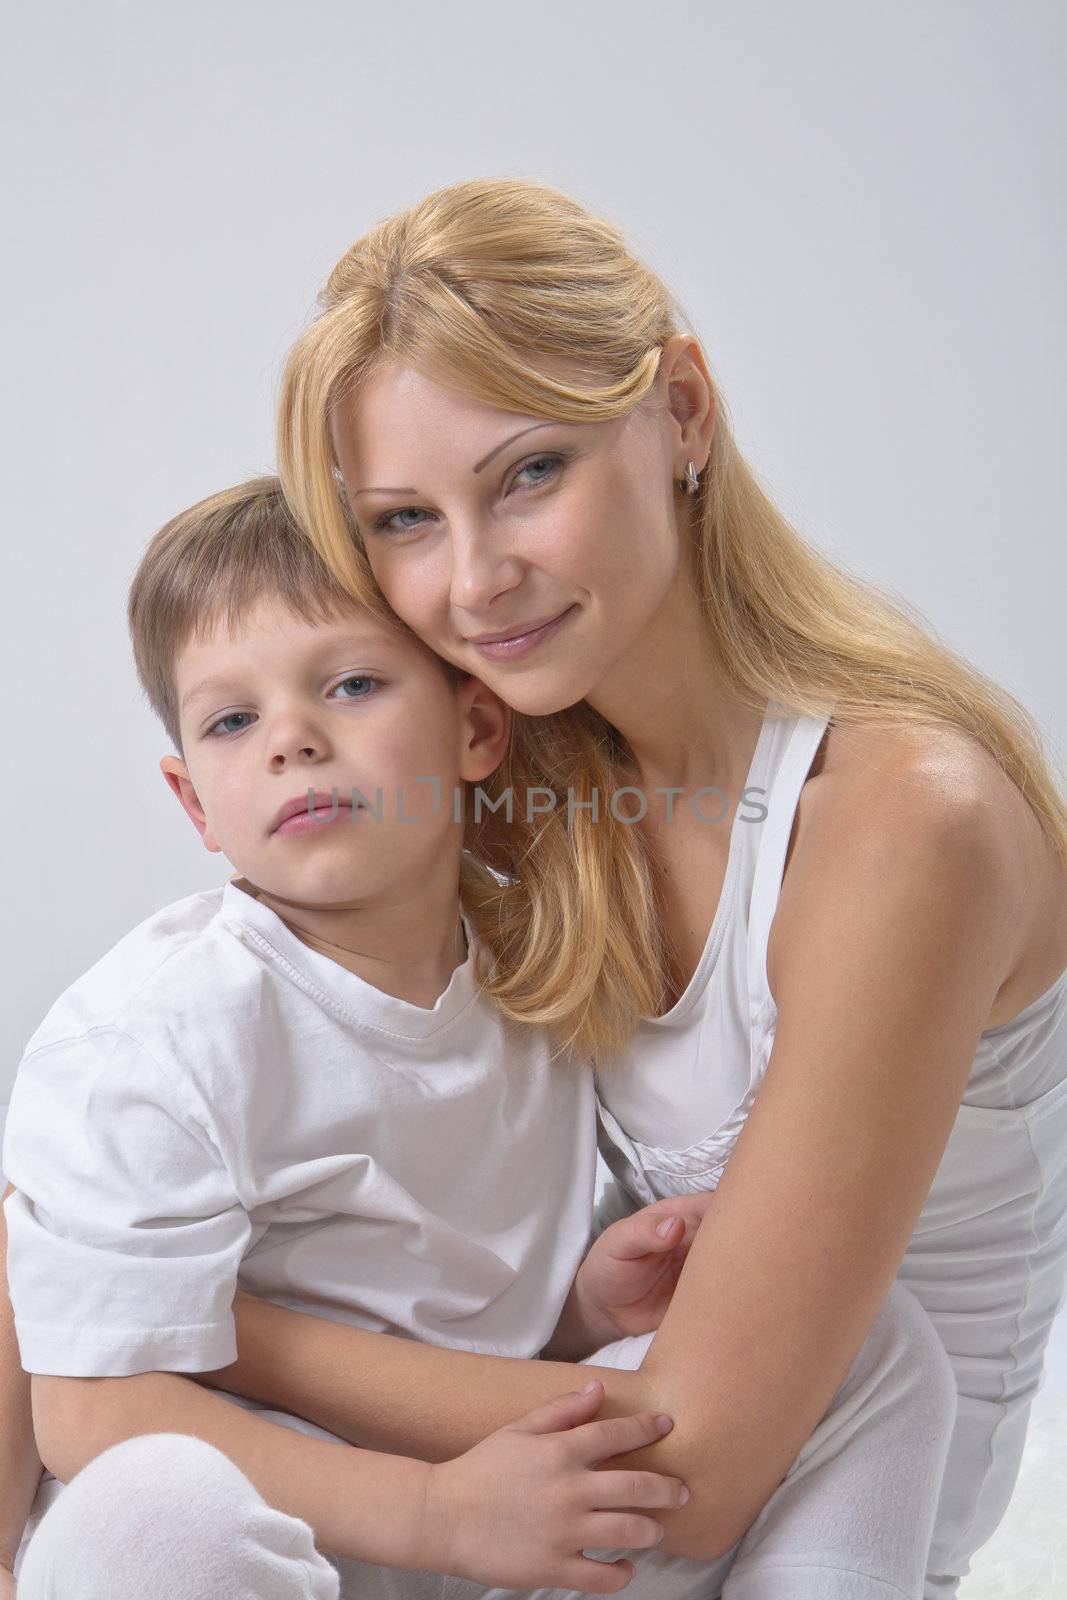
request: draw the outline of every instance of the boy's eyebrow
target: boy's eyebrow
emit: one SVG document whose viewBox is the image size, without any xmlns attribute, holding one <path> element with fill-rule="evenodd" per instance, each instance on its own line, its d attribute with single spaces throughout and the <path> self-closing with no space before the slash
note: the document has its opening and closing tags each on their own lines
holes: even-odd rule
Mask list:
<svg viewBox="0 0 1067 1600">
<path fill-rule="evenodd" d="M 359 632 L 339 636 L 334 649 L 347 648 L 378 651 L 382 649 L 389 650 L 397 643 L 386 636 L 366 635 Z M 231 689 L 233 679 L 229 676 L 216 676 L 201 680 L 187 691 L 180 704 L 179 710 L 184 711 L 193 700 L 201 696 L 220 694 Z"/>
<path fill-rule="evenodd" d="M 195 685 L 187 692 L 182 701 L 179 709 L 184 711 L 193 700 L 201 695 L 211 694 L 228 687 L 229 680 L 217 678 L 213 679 L 206 679 Z"/>
<path fill-rule="evenodd" d="M 479 473 L 494 457 L 517 439 L 528 433 L 541 428 L 560 425 L 556 421 L 550 420 L 535 424 L 518 432 L 500 443 L 472 468 L 473 473 Z M 356 491 L 349 497 L 353 500 L 366 493 L 413 494 L 419 492 L 411 486 L 397 487 L 389 487 L 375 486 Z"/>
</svg>

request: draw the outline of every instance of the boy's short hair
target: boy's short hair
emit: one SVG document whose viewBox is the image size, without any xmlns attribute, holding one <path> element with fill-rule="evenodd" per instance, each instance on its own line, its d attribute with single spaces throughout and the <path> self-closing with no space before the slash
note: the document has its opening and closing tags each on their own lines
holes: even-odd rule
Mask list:
<svg viewBox="0 0 1067 1600">
<path fill-rule="evenodd" d="M 259 599 L 275 600 L 310 623 L 331 620 L 348 612 L 365 612 L 368 608 L 343 589 L 290 515 L 277 477 L 268 474 L 210 496 L 169 520 L 149 542 L 128 591 L 127 616 L 137 674 L 146 696 L 177 752 L 182 754 L 174 668 L 179 653 L 191 636 L 205 637 L 218 623 L 231 630 Z M 382 600 L 374 613 L 428 649 Z M 437 656 L 448 681 L 455 686 L 467 675 Z"/>
</svg>

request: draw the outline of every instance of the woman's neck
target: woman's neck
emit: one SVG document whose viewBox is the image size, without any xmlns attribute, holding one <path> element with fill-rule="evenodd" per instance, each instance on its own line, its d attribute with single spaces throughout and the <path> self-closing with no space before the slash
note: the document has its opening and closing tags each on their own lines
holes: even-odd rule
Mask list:
<svg viewBox="0 0 1067 1600">
<path fill-rule="evenodd" d="M 588 697 L 588 703 L 613 725 L 629 749 L 635 786 L 644 789 L 650 804 L 657 787 L 675 786 L 690 790 L 709 785 L 739 792 L 747 774 L 763 714 L 742 703 L 713 663 L 708 645 L 708 626 L 690 582 L 681 574 L 647 629 Z"/>
</svg>

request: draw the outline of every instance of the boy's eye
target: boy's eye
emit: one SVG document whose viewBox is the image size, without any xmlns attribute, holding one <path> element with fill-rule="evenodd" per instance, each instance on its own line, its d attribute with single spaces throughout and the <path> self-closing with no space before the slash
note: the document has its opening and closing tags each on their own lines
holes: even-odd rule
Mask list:
<svg viewBox="0 0 1067 1600">
<path fill-rule="evenodd" d="M 234 732 L 241 731 L 240 728 L 227 728 L 226 724 L 231 723 L 238 718 L 251 716 L 251 713 L 231 713 L 219 719 L 209 727 L 207 731 L 209 735 L 214 734 L 218 730 L 225 732 Z"/>
<path fill-rule="evenodd" d="M 353 700 L 370 697 L 379 685 L 379 680 L 368 674 L 356 674 L 348 677 L 340 682 L 331 693 L 331 697 L 336 697 L 342 700 Z M 206 731 L 208 736 L 224 737 L 229 734 L 235 734 L 243 730 L 244 725 L 239 719 L 255 717 L 253 713 L 243 712 L 234 712 L 217 719 Z"/>
<path fill-rule="evenodd" d="M 534 476 L 523 484 L 523 488 L 536 488 L 557 476 L 565 463 L 566 457 L 561 454 L 551 453 L 528 458 L 517 470 L 513 482 L 517 482 L 523 474 L 532 472 Z M 420 507 L 405 507 L 381 514 L 371 525 L 375 531 L 396 536 L 408 531 L 414 531 L 423 526 L 423 521 L 399 522 L 400 518 L 411 516 L 425 518 L 428 514 Z"/>
<path fill-rule="evenodd" d="M 338 690 L 343 689 L 350 685 L 364 685 L 364 693 L 342 694 L 341 699 L 367 698 L 378 681 L 369 675 L 354 675 L 347 678 L 337 685 Z"/>
</svg>

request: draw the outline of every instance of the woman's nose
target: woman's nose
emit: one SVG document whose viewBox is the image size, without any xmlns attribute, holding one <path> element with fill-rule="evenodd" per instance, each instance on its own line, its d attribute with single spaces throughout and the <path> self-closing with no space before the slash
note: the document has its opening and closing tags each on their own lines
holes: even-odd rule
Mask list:
<svg viewBox="0 0 1067 1600">
<path fill-rule="evenodd" d="M 492 603 L 501 595 L 515 588 L 521 580 L 522 564 L 514 553 L 502 548 L 492 537 L 471 533 L 457 536 L 454 532 L 452 540 L 452 560 L 450 590 L 450 602 L 457 609 L 485 622 Z"/>
</svg>

